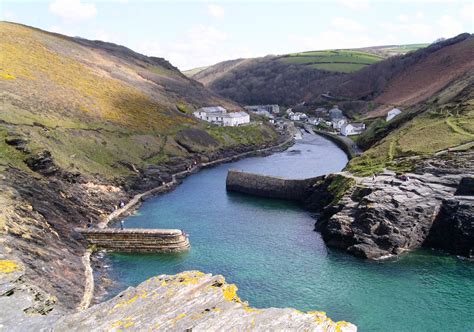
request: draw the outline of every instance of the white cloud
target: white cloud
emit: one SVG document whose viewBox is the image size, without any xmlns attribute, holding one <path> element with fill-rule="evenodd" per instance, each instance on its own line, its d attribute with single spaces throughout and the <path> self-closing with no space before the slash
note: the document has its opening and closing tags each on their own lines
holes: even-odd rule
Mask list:
<svg viewBox="0 0 474 332">
<path fill-rule="evenodd" d="M 440 37 L 450 38 L 448 37 L 453 37 L 463 32 L 463 27 L 461 23 L 459 21 L 448 15 L 445 15 L 440 18 L 438 24 L 441 30 L 442 36 Z"/>
<path fill-rule="evenodd" d="M 229 47 L 220 47 L 221 43 L 227 42 L 229 37 L 226 33 L 212 26 L 206 25 L 198 25 L 191 28 L 174 43 L 167 45 L 161 45 L 155 41 L 143 41 L 137 45 L 137 51 L 148 55 L 152 55 L 166 58 L 173 64 L 184 70 L 205 65 L 213 64 L 225 60 L 235 58 L 235 53 L 240 55 L 246 52 L 240 49 L 236 51 L 235 46 Z M 219 52 L 215 51 L 219 48 Z"/>
<path fill-rule="evenodd" d="M 342 5 L 350 9 L 359 11 L 366 10 L 370 9 L 370 2 L 367 0 L 339 0 L 338 2 Z"/>
<path fill-rule="evenodd" d="M 214 4 L 210 4 L 207 8 L 208 8 L 208 12 L 214 17 L 218 19 L 223 19 L 225 14 L 225 11 L 223 7 Z"/>
<path fill-rule="evenodd" d="M 331 26 L 337 29 L 353 31 L 362 31 L 366 29 L 361 25 L 361 24 L 354 20 L 345 18 L 343 17 L 334 17 L 331 22 Z"/>
<path fill-rule="evenodd" d="M 50 11 L 64 19 L 77 20 L 82 20 L 94 18 L 97 14 L 97 10 L 94 4 L 88 3 L 82 3 L 81 0 L 55 0 L 49 4 L 49 9 Z"/>
<path fill-rule="evenodd" d="M 397 18 L 400 22 L 407 22 L 408 20 L 408 16 L 406 15 L 401 14 L 403 15 L 398 15 Z"/>
<path fill-rule="evenodd" d="M 474 13 L 474 4 L 468 4 L 464 6 L 463 6 L 460 11 L 460 15 L 462 19 L 469 20 L 471 23 L 471 28 L 474 23 L 473 21 Z"/>
<path fill-rule="evenodd" d="M 2 19 L 3 20 L 11 21 L 16 19 L 16 15 L 12 14 L 14 13 L 10 11 L 4 11 L 1 13 Z"/>
</svg>

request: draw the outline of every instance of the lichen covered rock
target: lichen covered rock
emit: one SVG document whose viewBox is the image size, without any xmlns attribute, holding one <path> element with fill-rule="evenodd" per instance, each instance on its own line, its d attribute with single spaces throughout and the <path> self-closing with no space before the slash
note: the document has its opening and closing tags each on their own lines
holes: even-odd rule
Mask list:
<svg viewBox="0 0 474 332">
<path fill-rule="evenodd" d="M 193 331 L 262 330 L 335 331 L 348 332 L 357 330 L 356 326 L 347 322 L 335 322 L 328 318 L 324 312 L 312 312 L 304 313 L 294 309 L 281 309 L 277 308 L 261 309 L 252 308 L 237 296 L 237 287 L 233 284 L 227 284 L 223 276 L 207 274 L 196 271 L 182 272 L 174 276 L 162 275 L 149 279 L 135 288 L 129 288 L 111 300 L 94 306 L 85 311 L 68 316 L 62 319 L 56 324 L 54 329 L 60 331 L 85 330 L 94 331 L 125 330 L 123 329 L 142 330 L 183 331 L 192 329 Z"/>
</svg>

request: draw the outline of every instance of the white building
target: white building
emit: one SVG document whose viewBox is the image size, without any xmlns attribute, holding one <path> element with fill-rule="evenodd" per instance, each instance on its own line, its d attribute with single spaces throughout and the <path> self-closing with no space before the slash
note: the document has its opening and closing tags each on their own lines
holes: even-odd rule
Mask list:
<svg viewBox="0 0 474 332">
<path fill-rule="evenodd" d="M 318 125 L 320 122 L 321 121 L 316 118 L 309 118 L 308 121 L 308 123 L 314 125 Z"/>
<path fill-rule="evenodd" d="M 204 107 L 199 109 L 192 114 L 196 117 L 200 119 L 217 125 L 230 126 L 236 126 L 248 123 L 250 122 L 250 118 L 248 114 L 242 111 L 238 112 L 234 112 L 228 113 L 226 109 L 220 106 L 214 106 L 212 107 Z"/>
<path fill-rule="evenodd" d="M 248 113 L 241 111 L 237 112 L 235 112 L 227 113 L 223 118 L 223 125 L 226 126 L 239 126 L 241 125 L 250 123 L 250 117 Z"/>
<path fill-rule="evenodd" d="M 307 115 L 303 113 L 299 112 L 296 112 L 292 114 L 289 114 L 290 120 L 295 121 L 299 121 L 307 118 Z"/>
<path fill-rule="evenodd" d="M 347 119 L 344 117 L 340 118 L 336 118 L 331 121 L 332 127 L 337 130 L 340 130 L 344 124 L 345 125 L 347 123 Z"/>
<path fill-rule="evenodd" d="M 363 123 L 345 123 L 341 128 L 341 134 L 345 136 L 356 135 L 360 134 L 361 133 L 365 130 L 365 124 Z"/>
<path fill-rule="evenodd" d="M 280 112 L 279 105 L 273 104 L 271 105 L 251 105 L 243 107 L 248 111 L 257 112 L 265 111 L 269 113 L 277 114 Z"/>
<path fill-rule="evenodd" d="M 397 108 L 393 108 L 392 110 L 388 112 L 386 119 L 387 122 L 391 120 L 395 117 L 402 113 L 402 111 L 401 110 Z"/>
</svg>

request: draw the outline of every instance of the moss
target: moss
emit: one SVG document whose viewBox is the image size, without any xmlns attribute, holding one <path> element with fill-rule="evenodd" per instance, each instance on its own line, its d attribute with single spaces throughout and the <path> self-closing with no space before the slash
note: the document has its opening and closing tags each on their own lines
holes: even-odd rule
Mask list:
<svg viewBox="0 0 474 332">
<path fill-rule="evenodd" d="M 335 175 L 331 180 L 331 182 L 329 186 L 328 185 L 328 190 L 334 198 L 333 199 L 331 203 L 332 204 L 337 204 L 344 194 L 357 183 L 356 182 L 353 178 L 346 177 L 342 175 Z"/>
<path fill-rule="evenodd" d="M 20 265 L 19 266 L 17 262 L 10 260 L 0 260 L 0 273 L 9 274 L 7 273 L 12 273 L 14 272 L 22 269 Z"/>
</svg>

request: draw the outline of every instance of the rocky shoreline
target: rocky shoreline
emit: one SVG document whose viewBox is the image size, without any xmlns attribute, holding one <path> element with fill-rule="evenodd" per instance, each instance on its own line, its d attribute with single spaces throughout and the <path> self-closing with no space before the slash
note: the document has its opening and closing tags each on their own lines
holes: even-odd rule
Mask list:
<svg viewBox="0 0 474 332">
<path fill-rule="evenodd" d="M 415 172 L 399 175 L 389 170 L 371 177 L 358 177 L 346 172 L 299 180 L 294 180 L 230 170 L 227 176 L 227 190 L 257 196 L 299 201 L 309 210 L 317 213 L 315 230 L 321 233 L 326 244 L 331 247 L 342 249 L 355 256 L 370 259 L 379 259 L 398 255 L 409 250 L 425 247 L 440 249 L 452 254 L 470 258 L 474 256 L 474 151 L 467 151 L 435 156 L 421 161 Z"/>
<path fill-rule="evenodd" d="M 12 200 L 8 201 L 3 212 L 6 219 L 7 234 L 2 241 L 3 245 L 0 250 L 0 262 L 13 262 L 21 273 L 8 274 L 6 279 L 0 279 L 0 299 L 2 307 L 8 307 L 10 303 L 21 303 L 21 309 L 0 318 L 0 324 L 5 327 L 25 327 L 30 325 L 29 315 L 24 315 L 32 310 L 41 314 L 46 321 L 63 313 L 75 310 L 79 305 L 83 308 L 98 301 L 108 284 L 102 260 L 92 255 L 85 265 L 84 257 L 88 255 L 84 239 L 74 231 L 74 227 L 85 227 L 89 224 L 98 225 L 108 218 L 114 212 L 119 201 L 128 201 L 148 190 L 152 190 L 137 199 L 137 203 L 122 212 L 129 213 L 146 197 L 173 189 L 187 175 L 197 171 L 201 167 L 207 167 L 256 154 L 266 154 L 272 151 L 286 148 L 292 141 L 292 136 L 284 134 L 275 142 L 261 146 L 243 146 L 225 149 L 206 154 L 195 154 L 188 158 L 171 158 L 168 163 L 142 170 L 137 169 L 136 175 L 117 181 L 105 181 L 101 178 L 93 178 L 67 172 L 57 166 L 52 156 L 46 151 L 30 156 L 27 161 L 28 166 L 38 175 L 32 179 L 30 174 L 15 168 L 6 168 L 4 173 L 0 176 L 0 189 L 11 193 Z M 89 263 L 93 266 L 95 276 L 100 278 L 96 282 L 94 292 L 100 297 L 95 297 L 91 294 L 84 294 L 85 275 L 92 274 L 87 272 Z M 38 319 L 38 324 L 34 325 L 41 328 L 43 319 Z M 163 182 L 168 183 L 164 188 L 160 188 Z"/>
<path fill-rule="evenodd" d="M 469 151 L 427 159 L 412 173 L 407 173 L 401 178 L 393 172 L 387 171 L 371 178 L 358 178 L 346 173 L 342 173 L 339 182 L 351 183 L 337 195 L 328 195 L 328 183 L 316 186 L 306 202 L 309 208 L 320 213 L 314 228 L 320 232 L 328 246 L 342 249 L 355 256 L 371 259 L 378 259 L 398 255 L 408 250 L 424 247 L 439 249 L 452 254 L 470 258 L 474 258 L 474 198 L 472 190 L 474 175 L 474 151 Z"/>
</svg>

